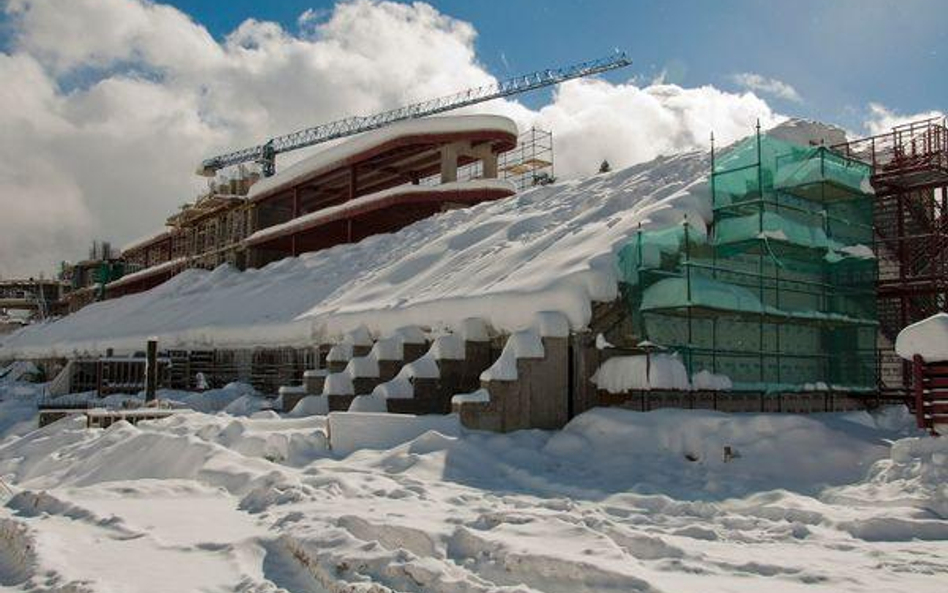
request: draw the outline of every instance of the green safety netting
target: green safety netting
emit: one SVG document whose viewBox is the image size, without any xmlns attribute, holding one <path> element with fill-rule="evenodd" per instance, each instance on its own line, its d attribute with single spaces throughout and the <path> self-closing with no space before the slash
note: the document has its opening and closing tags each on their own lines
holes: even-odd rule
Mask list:
<svg viewBox="0 0 948 593">
<path fill-rule="evenodd" d="M 714 162 L 712 173 L 714 220 L 708 237 L 703 229 L 687 223 L 660 230 L 640 231 L 618 254 L 624 296 L 631 311 L 634 330 L 639 337 L 678 351 L 692 374 L 704 370 L 730 376 L 735 389 L 774 392 L 829 388 L 860 391 L 874 388 L 876 381 L 876 262 L 872 254 L 872 198 L 867 165 L 841 156 L 822 146 L 800 146 L 765 136 L 754 136 L 734 146 Z"/>
</svg>

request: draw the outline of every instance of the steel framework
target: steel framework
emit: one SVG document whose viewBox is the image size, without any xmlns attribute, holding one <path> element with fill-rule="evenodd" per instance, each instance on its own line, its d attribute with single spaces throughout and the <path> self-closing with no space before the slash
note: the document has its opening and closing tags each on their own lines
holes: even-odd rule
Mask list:
<svg viewBox="0 0 948 593">
<path fill-rule="evenodd" d="M 907 396 L 912 381 L 911 365 L 895 356 L 893 345 L 898 332 L 906 326 L 941 311 L 948 311 L 948 119 L 939 117 L 921 120 L 894 127 L 890 132 L 840 145 L 837 149 L 874 166 L 871 181 L 876 194 L 875 217 L 875 252 L 879 263 L 878 304 L 880 327 L 880 391 L 893 396 Z"/>
<path fill-rule="evenodd" d="M 506 97 L 554 85 L 572 79 L 585 77 L 628 66 L 632 63 L 624 52 L 617 52 L 612 56 L 579 63 L 562 68 L 541 70 L 484 86 L 470 88 L 454 94 L 420 102 L 368 116 L 352 116 L 270 139 L 262 144 L 213 157 L 203 161 L 197 171 L 200 175 L 213 176 L 222 168 L 247 162 L 258 162 L 265 177 L 275 174 L 275 155 L 384 127 L 399 121 L 423 117 L 453 110 L 494 99 Z"/>
</svg>

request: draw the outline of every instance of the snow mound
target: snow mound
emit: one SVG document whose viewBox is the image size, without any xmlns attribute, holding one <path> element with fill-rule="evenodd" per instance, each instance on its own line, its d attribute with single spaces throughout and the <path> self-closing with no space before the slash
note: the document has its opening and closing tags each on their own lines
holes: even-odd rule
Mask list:
<svg viewBox="0 0 948 593">
<path fill-rule="evenodd" d="M 904 359 L 911 360 L 918 354 L 927 362 L 948 361 L 948 313 L 943 312 L 908 326 L 898 334 L 895 345 L 897 354 Z"/>
<path fill-rule="evenodd" d="M 605 360 L 591 379 L 597 387 L 610 393 L 620 393 L 632 390 L 662 389 L 689 390 L 691 386 L 686 368 L 677 355 L 660 353 L 647 355 L 619 356 Z M 702 381 L 706 378 L 701 376 Z"/>
<path fill-rule="evenodd" d="M 535 326 L 537 312 L 556 312 L 574 330 L 589 323 L 592 301 L 610 301 L 618 295 L 616 253 L 637 230 L 678 224 L 686 216 L 698 227 L 711 216 L 706 178 L 710 162 L 706 153 L 690 153 L 659 159 L 610 174 L 533 188 L 509 198 L 441 213 L 393 233 L 370 237 L 360 242 L 278 261 L 265 267 L 241 272 L 224 265 L 212 271 L 190 270 L 149 291 L 91 305 L 52 323 L 36 324 L 0 338 L 0 359 L 103 351 L 109 346 L 121 351 L 140 349 L 148 336 L 156 336 L 163 348 L 301 345 L 339 340 L 346 332 L 363 327 L 350 343 L 371 343 L 364 334 L 386 335 L 407 325 L 456 328 L 466 340 L 486 338 L 486 324 L 499 331 L 510 332 Z M 547 317 L 548 331 L 563 332 L 563 321 Z M 338 361 L 351 359 L 340 351 Z"/>
<path fill-rule="evenodd" d="M 288 414 L 289 417 L 301 417 L 317 415 L 325 415 L 329 412 L 328 405 L 328 399 L 322 395 L 310 395 L 301 399 Z"/>
<path fill-rule="evenodd" d="M 332 450 L 336 455 L 345 456 L 361 449 L 388 449 L 416 438 L 430 431 L 453 437 L 460 436 L 461 428 L 457 416 L 451 415 L 414 416 L 399 414 L 360 412 L 333 412 L 328 415 L 328 428 Z"/>
</svg>

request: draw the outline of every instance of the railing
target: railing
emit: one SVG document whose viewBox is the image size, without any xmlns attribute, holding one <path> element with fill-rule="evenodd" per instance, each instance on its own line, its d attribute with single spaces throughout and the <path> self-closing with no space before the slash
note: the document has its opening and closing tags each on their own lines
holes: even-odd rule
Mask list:
<svg viewBox="0 0 948 593">
<path fill-rule="evenodd" d="M 836 145 L 831 148 L 851 158 L 857 159 L 872 165 L 877 174 L 890 169 L 909 168 L 934 162 L 944 167 L 948 162 L 948 117 L 933 117 L 896 126 L 889 132 Z"/>
</svg>

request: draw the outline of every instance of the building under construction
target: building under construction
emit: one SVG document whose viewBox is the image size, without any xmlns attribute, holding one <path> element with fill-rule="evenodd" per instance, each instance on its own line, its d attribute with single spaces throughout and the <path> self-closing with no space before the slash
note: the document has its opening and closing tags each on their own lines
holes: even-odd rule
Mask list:
<svg viewBox="0 0 948 593">
<path fill-rule="evenodd" d="M 211 269 L 226 263 L 241 269 L 263 265 L 275 260 L 362 239 L 367 236 L 396 230 L 439 211 L 506 197 L 521 189 L 553 180 L 552 134 L 534 128 L 519 136 L 512 120 L 497 116 L 463 116 L 409 121 L 338 144 L 266 179 L 244 173 L 223 183 L 212 183 L 208 192 L 167 219 L 165 230 L 127 245 L 121 252 L 125 274 L 104 284 L 107 299 L 152 288 L 187 268 Z"/>
<path fill-rule="evenodd" d="M 878 301 L 880 361 L 879 386 L 882 393 L 894 398 L 907 395 L 911 382 L 910 366 L 894 354 L 894 340 L 902 328 L 940 312 L 948 311 L 948 124 L 945 118 L 932 118 L 896 126 L 888 133 L 852 141 L 833 148 L 841 154 L 858 159 L 872 167 L 871 184 L 875 194 L 874 207 L 875 250 L 878 261 Z"/>
</svg>

